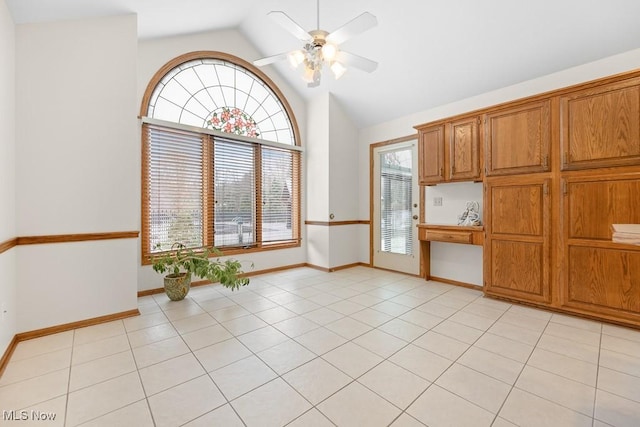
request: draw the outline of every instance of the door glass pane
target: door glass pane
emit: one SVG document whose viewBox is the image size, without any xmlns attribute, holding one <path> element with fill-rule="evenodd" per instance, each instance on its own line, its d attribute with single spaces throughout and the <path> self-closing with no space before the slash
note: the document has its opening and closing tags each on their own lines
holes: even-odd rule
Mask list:
<svg viewBox="0 0 640 427">
<path fill-rule="evenodd" d="M 412 255 L 413 251 L 412 224 L 412 152 L 410 148 L 382 153 L 380 155 L 381 178 L 380 187 L 380 221 L 381 251 L 391 253 L 407 255 Z"/>
</svg>

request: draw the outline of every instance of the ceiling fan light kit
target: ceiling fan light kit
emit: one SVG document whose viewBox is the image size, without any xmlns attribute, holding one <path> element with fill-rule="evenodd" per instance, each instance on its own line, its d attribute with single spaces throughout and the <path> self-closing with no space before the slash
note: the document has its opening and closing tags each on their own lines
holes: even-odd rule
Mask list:
<svg viewBox="0 0 640 427">
<path fill-rule="evenodd" d="M 296 69 L 303 65 L 303 80 L 307 82 L 308 87 L 316 87 L 320 85 L 322 68 L 327 65 L 337 81 L 347 70 L 347 66 L 358 68 L 366 72 L 373 72 L 377 67 L 377 62 L 340 50 L 339 44 L 358 34 L 376 26 L 378 21 L 375 16 L 366 11 L 331 33 L 319 29 L 319 0 L 318 1 L 318 29 L 307 32 L 284 12 L 276 11 L 269 12 L 269 16 L 297 38 L 305 43 L 302 49 L 295 50 L 290 52 L 267 57 L 254 61 L 254 65 L 259 66 L 267 65 L 277 61 L 287 59 L 292 67 Z"/>
</svg>

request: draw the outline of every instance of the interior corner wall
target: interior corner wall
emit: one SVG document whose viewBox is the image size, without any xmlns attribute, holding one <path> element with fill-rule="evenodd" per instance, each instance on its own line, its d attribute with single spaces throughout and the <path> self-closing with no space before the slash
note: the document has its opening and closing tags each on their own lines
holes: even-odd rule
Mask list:
<svg viewBox="0 0 640 427">
<path fill-rule="evenodd" d="M 633 50 L 500 89 L 402 117 L 359 130 L 359 159 L 360 189 L 359 210 L 361 215 L 369 211 L 369 146 L 375 143 L 415 134 L 413 126 L 491 106 L 600 78 L 640 68 L 640 49 Z M 481 285 L 482 269 L 482 248 L 470 248 L 466 245 L 442 243 L 433 245 L 431 253 L 432 274 L 441 277 Z M 448 212 L 446 208 L 435 212 L 428 202 L 425 206 L 426 217 L 437 217 L 438 222 L 442 222 L 443 216 L 450 218 L 449 223 L 455 223 L 458 211 L 459 188 L 453 188 L 454 184 L 440 184 L 427 192 L 427 203 L 435 192 L 456 201 Z M 370 241 L 368 234 L 362 233 L 360 237 L 361 256 L 368 252 Z M 481 184 L 462 183 L 462 193 L 476 194 Z M 416 94 L 416 96 L 428 96 L 428 94 Z"/>
<path fill-rule="evenodd" d="M 358 159 L 357 130 L 336 98 L 331 93 L 324 93 L 311 100 L 308 105 L 309 129 L 306 155 L 307 169 L 307 213 L 310 220 L 326 223 L 358 220 L 358 172 L 357 163 Z M 359 224 L 352 224 L 331 226 L 309 224 L 308 228 L 307 257 L 310 264 L 330 269 L 359 262 L 358 249 Z"/>
<path fill-rule="evenodd" d="M 338 100 L 330 93 L 329 98 L 329 162 L 328 166 L 329 182 L 329 213 L 334 215 L 334 221 L 351 221 L 369 218 L 359 216 L 357 195 L 359 187 L 358 160 L 358 133 L 357 129 L 346 113 Z M 357 224 L 351 224 L 329 227 L 329 261 L 330 269 L 359 262 L 358 244 L 360 229 L 364 226 Z"/>
<path fill-rule="evenodd" d="M 131 231 L 139 230 L 140 166 L 140 140 L 137 125 L 136 86 L 137 19 L 135 14 L 102 18 L 19 25 L 16 29 L 16 229 L 19 236 L 53 235 Z M 136 239 L 120 239 L 56 244 L 22 245 L 17 248 L 17 331 L 23 332 L 135 309 L 137 305 Z"/>
<path fill-rule="evenodd" d="M 308 101 L 307 108 L 308 125 L 305 151 L 304 155 L 306 168 L 306 186 L 304 187 L 306 195 L 306 220 L 325 222 L 329 221 L 329 187 L 330 179 L 329 175 L 330 149 L 329 140 L 330 136 L 329 129 L 329 93 L 324 93 L 317 96 Z M 322 225 L 306 225 L 307 233 L 306 249 L 307 253 L 307 262 L 312 265 L 330 269 L 329 250 L 329 227 Z"/>
<path fill-rule="evenodd" d="M 186 35 L 142 40 L 138 41 L 137 58 L 137 87 L 136 114 L 139 113 L 143 95 L 153 75 L 164 65 L 171 60 L 183 54 L 196 51 L 218 51 L 233 55 L 250 62 L 262 56 L 248 40 L 237 29 L 221 30 Z M 307 193 L 305 189 L 307 184 L 307 164 L 302 163 L 301 217 L 303 224 L 301 228 L 302 245 L 297 248 L 256 252 L 235 256 L 239 260 L 254 264 L 253 271 L 258 271 L 298 264 L 307 263 L 307 254 L 306 245 L 308 240 L 307 231 L 305 226 Z M 276 85 L 291 106 L 301 135 L 301 144 L 305 151 L 309 149 L 307 126 L 307 103 L 276 71 L 273 66 L 260 68 Z M 138 243 L 136 258 L 137 262 L 137 287 L 139 291 L 161 288 L 163 284 L 162 276 L 154 272 L 151 267 L 141 265 L 141 248 Z M 135 213 L 140 224 L 140 193 L 138 192 Z M 140 124 L 138 124 L 137 141 L 140 145 Z M 140 174 L 138 170 L 136 179 L 140 180 Z M 140 162 L 140 151 L 136 157 Z"/>
<path fill-rule="evenodd" d="M 15 26 L 4 0 L 0 0 L 0 60 L 0 201 L 0 244 L 16 238 L 15 185 L 15 150 L 16 146 L 15 133 Z M 17 278 L 16 249 L 12 248 L 0 254 L 0 271 L 2 275 L 0 282 L 0 356 L 4 353 L 17 331 Z"/>
</svg>

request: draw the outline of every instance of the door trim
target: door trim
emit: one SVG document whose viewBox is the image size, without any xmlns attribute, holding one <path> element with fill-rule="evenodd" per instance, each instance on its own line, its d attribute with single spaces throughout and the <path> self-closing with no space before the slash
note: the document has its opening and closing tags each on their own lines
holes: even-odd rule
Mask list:
<svg viewBox="0 0 640 427">
<path fill-rule="evenodd" d="M 373 243 L 374 239 L 374 227 L 375 225 L 373 220 L 374 216 L 374 160 L 374 150 L 378 148 L 399 143 L 406 142 L 413 140 L 417 140 L 419 134 L 417 133 L 393 139 L 375 143 L 369 145 L 369 202 L 370 206 L 369 215 L 370 220 L 369 245 L 369 262 L 372 267 L 374 264 L 374 247 Z M 423 218 L 422 192 L 420 191 L 419 197 L 420 201 L 419 203 L 420 211 L 420 222 Z M 419 252 L 418 256 L 422 256 Z"/>
</svg>

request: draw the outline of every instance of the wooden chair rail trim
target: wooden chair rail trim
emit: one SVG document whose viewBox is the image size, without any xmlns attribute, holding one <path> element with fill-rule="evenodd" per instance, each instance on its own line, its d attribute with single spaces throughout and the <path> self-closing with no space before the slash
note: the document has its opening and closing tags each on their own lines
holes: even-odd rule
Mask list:
<svg viewBox="0 0 640 427">
<path fill-rule="evenodd" d="M 78 242 L 87 241 L 123 239 L 138 238 L 140 232 L 136 231 L 123 231 L 121 232 L 106 232 L 94 233 L 72 234 L 49 235 L 27 236 L 21 236 L 10 239 L 0 243 L 0 255 L 13 247 L 20 245 L 47 244 L 56 243 Z"/>
<path fill-rule="evenodd" d="M 29 236 L 23 236 L 17 237 L 17 245 L 23 245 L 40 244 L 59 243 L 74 242 L 89 241 L 102 240 L 123 239 L 138 238 L 140 232 L 136 231 L 123 231 L 121 232 L 106 232 L 94 233 L 72 234 L 51 235 Z"/>
<path fill-rule="evenodd" d="M 0 242 L 0 254 L 1 254 L 18 245 L 18 238 L 16 237 L 3 242 Z"/>
</svg>

